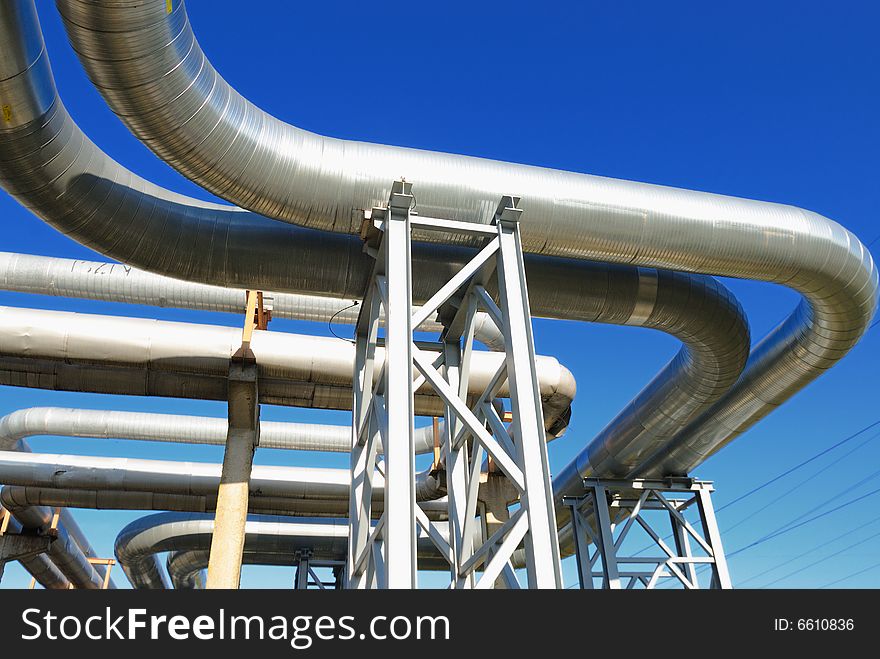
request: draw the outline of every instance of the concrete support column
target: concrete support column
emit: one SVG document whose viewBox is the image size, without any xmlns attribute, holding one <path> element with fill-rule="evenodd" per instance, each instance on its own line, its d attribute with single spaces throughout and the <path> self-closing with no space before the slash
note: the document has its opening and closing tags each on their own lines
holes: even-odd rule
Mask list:
<svg viewBox="0 0 880 659">
<path fill-rule="evenodd" d="M 259 442 L 259 411 L 256 363 L 235 360 L 230 365 L 228 393 L 228 431 L 218 495 L 208 569 L 207 589 L 235 589 L 239 587 L 248 508 L 249 486 L 255 448 Z"/>
</svg>

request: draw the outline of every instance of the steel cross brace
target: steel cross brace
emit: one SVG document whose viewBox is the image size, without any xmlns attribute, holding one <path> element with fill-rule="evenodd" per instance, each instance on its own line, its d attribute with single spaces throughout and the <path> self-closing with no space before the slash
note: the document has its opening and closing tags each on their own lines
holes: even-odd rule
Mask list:
<svg viewBox="0 0 880 659">
<path fill-rule="evenodd" d="M 362 234 L 367 243 L 365 250 L 377 259 L 358 319 L 354 377 L 351 468 L 352 480 L 346 585 L 351 588 L 416 588 L 416 538 L 423 533 L 449 561 L 452 588 L 491 587 L 497 576 L 518 587 L 512 562 L 522 543 L 529 587 L 561 588 L 561 575 L 531 325 L 518 223 L 521 213 L 517 198 L 504 197 L 488 225 L 420 217 L 413 212 L 412 185 L 400 180 L 394 183 L 387 208 L 374 208 Z M 445 538 L 416 504 L 413 443 L 415 390 L 432 389 L 445 406 L 438 472 L 445 472 L 448 496 L 449 530 Z M 413 307 L 412 292 L 411 240 L 431 232 L 463 235 L 479 248 L 474 256 L 418 309 Z M 509 520 L 479 547 L 473 545 L 480 528 L 476 522 L 483 459 L 488 456 L 520 492 L 519 507 Z M 468 396 L 476 313 L 484 309 L 503 334 L 507 352 L 498 356 L 498 370 L 479 397 Z M 430 345 L 413 341 L 413 330 L 435 313 L 445 327 L 439 342 Z M 378 524 L 372 525 L 373 488 L 384 478 L 384 508 Z M 512 415 L 499 414 L 495 403 L 500 394 L 510 398 Z M 377 470 L 378 439 L 385 450 L 384 471 Z M 378 337 L 382 313 L 385 321 L 384 342 Z M 488 291 L 497 290 L 497 301 Z"/>
<path fill-rule="evenodd" d="M 711 501 L 712 483 L 688 478 L 653 479 L 602 479 L 586 478 L 584 482 L 584 495 L 576 497 L 565 497 L 563 502 L 570 510 L 572 535 L 574 540 L 580 588 L 593 589 L 595 577 L 601 579 L 601 587 L 608 589 L 633 588 L 640 585 L 652 590 L 663 579 L 674 579 L 686 589 L 700 589 L 696 567 L 705 564 L 712 568 L 711 588 L 730 589 L 732 585 Z M 626 556 L 621 551 L 624 541 L 632 529 L 640 527 L 662 552 L 661 556 Z M 662 513 L 671 528 L 672 547 L 665 541 L 645 513 L 650 511 Z M 682 514 L 694 504 L 698 510 L 701 534 Z M 594 570 L 601 560 L 601 571 Z"/>
</svg>

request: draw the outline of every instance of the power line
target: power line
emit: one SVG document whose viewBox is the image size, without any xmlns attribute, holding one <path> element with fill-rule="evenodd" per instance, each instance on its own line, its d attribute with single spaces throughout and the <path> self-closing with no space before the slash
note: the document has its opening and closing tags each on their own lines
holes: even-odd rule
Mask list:
<svg viewBox="0 0 880 659">
<path fill-rule="evenodd" d="M 811 463 L 839 447 L 844 445 L 872 428 L 880 425 L 880 418 L 874 422 L 864 427 L 829 447 L 817 453 L 805 460 L 746 492 L 738 497 L 717 509 L 715 513 L 719 513 L 736 504 Z M 656 544 L 652 543 L 643 547 L 634 553 L 633 556 L 637 556 L 648 550 L 653 548 Z M 670 539 L 673 534 L 669 534 L 663 539 Z"/>
<path fill-rule="evenodd" d="M 784 567 L 806 556 L 857 532 L 879 521 L 880 521 L 880 515 L 867 522 L 860 524 L 846 532 L 815 546 L 810 549 L 762 571 L 738 582 L 738 585 L 742 586 L 782 567 Z"/>
<path fill-rule="evenodd" d="M 852 573 L 849 575 L 828 583 L 819 587 L 824 589 L 865 573 L 871 571 L 880 567 L 880 562 L 874 564 L 856 572 Z"/>
<path fill-rule="evenodd" d="M 760 491 L 830 452 L 831 451 L 845 444 L 874 427 L 880 425 L 880 418 L 840 441 L 770 479 L 746 492 L 735 499 L 718 508 L 716 512 L 720 512 Z"/>
<path fill-rule="evenodd" d="M 853 499 L 823 513 L 818 514 L 795 525 L 787 528 L 781 528 L 757 540 L 730 553 L 726 553 L 726 558 L 730 559 L 757 546 L 781 536 L 789 532 L 806 525 L 865 499 L 880 493 L 880 487 L 855 499 Z M 707 565 L 699 565 L 697 569 L 710 567 Z"/>
<path fill-rule="evenodd" d="M 822 513 L 809 518 L 793 526 L 779 529 L 727 555 L 729 559 L 748 550 L 815 521 L 872 496 L 880 493 L 880 487 L 866 494 L 851 500 Z"/>
<path fill-rule="evenodd" d="M 332 335 L 336 338 L 353 344 L 356 343 L 354 340 L 350 339 L 340 336 L 334 331 L 333 326 L 333 322 L 338 315 L 346 311 L 359 305 L 361 303 L 358 301 L 354 301 L 354 303 L 345 307 L 340 309 L 333 314 L 328 321 L 328 329 Z"/>
<path fill-rule="evenodd" d="M 817 560 L 809 564 L 791 572 L 764 585 L 762 588 L 767 588 L 787 579 L 808 569 L 833 558 L 841 554 L 865 543 L 879 536 L 880 536 L 880 531 L 857 542 L 851 544 L 831 554 Z"/>
<path fill-rule="evenodd" d="M 730 526 L 725 526 L 725 533 L 729 533 L 743 524 L 751 520 L 757 515 L 787 497 L 800 488 L 809 483 L 813 482 L 815 478 L 825 472 L 830 468 L 839 463 L 870 442 L 880 437 L 880 432 L 877 432 L 842 455 L 805 478 L 782 494 L 772 500 L 757 510 L 743 517 L 741 520 Z"/>
<path fill-rule="evenodd" d="M 806 517 L 810 514 L 822 509 L 832 502 L 849 493 L 866 483 L 877 478 L 880 474 L 880 470 L 876 470 L 867 476 L 857 482 L 846 487 L 842 490 L 833 495 L 828 497 L 825 502 L 816 507 L 801 514 L 777 529 L 782 530 L 798 522 Z"/>
</svg>

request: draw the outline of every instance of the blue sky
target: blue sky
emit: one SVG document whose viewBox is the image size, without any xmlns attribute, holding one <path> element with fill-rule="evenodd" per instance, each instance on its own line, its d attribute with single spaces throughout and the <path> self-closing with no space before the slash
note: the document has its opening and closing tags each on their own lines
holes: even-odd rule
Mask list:
<svg viewBox="0 0 880 659">
<path fill-rule="evenodd" d="M 283 120 L 332 136 L 474 155 L 798 205 L 837 219 L 880 253 L 880 202 L 877 192 L 880 147 L 877 24 L 880 12 L 871 2 L 799 3 L 736 2 L 403 3 L 399 2 L 247 3 L 190 1 L 189 10 L 198 39 L 218 70 L 244 95 Z M 698 469 L 695 475 L 716 482 L 718 507 L 880 418 L 876 372 L 880 359 L 880 327 L 875 327 L 840 364 Z M 538 320 L 534 329 L 537 352 L 557 356 L 577 377 L 578 393 L 570 431 L 550 449 L 552 467 L 558 471 L 677 352 L 676 340 L 649 330 Z M 880 438 L 867 433 L 718 514 L 728 552 L 736 551 L 804 514 L 821 513 L 880 487 Z M 815 588 L 880 562 L 878 494 L 732 557 L 733 581 L 759 587 L 843 549 L 837 556 L 772 585 Z M 52 2 L 36 1 L 62 99 L 83 130 L 114 158 L 154 182 L 205 200 L 211 196 L 170 169 L 128 133 L 91 86 L 69 46 Z M 222 403 L 101 396 L 0 387 L 0 414 L 35 404 L 224 416 Z M 0 191 L 0 209 L 4 218 L 3 250 L 66 257 L 99 258 L 48 227 Z M 42 437 L 31 441 L 35 451 L 219 462 L 220 448 Z M 0 293 L 0 304 L 237 325 L 233 316 Z M 726 280 L 746 309 L 756 341 L 794 308 L 797 295 L 774 285 Z M 110 556 L 116 532 L 141 513 L 78 510 L 76 516 L 101 555 Z M 346 457 L 260 450 L 257 463 L 347 466 Z M 348 413 L 263 407 L 263 419 L 348 423 Z M 290 569 L 245 567 L 244 586 L 284 585 L 293 576 Z M 879 567 L 836 584 L 842 587 L 880 587 Z M 275 322 L 272 329 L 327 335 L 326 325 Z M 21 587 L 29 579 L 18 566 L 9 565 L 2 587 Z M 384 95 L 392 87 L 407 90 L 406 102 Z"/>
</svg>

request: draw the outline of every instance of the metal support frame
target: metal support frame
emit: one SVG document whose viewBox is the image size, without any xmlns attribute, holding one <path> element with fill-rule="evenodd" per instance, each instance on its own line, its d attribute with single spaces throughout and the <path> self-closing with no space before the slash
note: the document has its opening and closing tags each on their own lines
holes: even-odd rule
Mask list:
<svg viewBox="0 0 880 659">
<path fill-rule="evenodd" d="M 88 562 L 93 565 L 102 565 L 106 566 L 104 577 L 101 588 L 103 590 L 109 589 L 111 570 L 116 564 L 116 560 L 107 558 L 88 557 Z"/>
<path fill-rule="evenodd" d="M 651 589 L 670 578 L 686 589 L 701 588 L 697 567 L 705 564 L 712 569 L 708 588 L 731 589 L 732 585 L 711 501 L 712 483 L 688 478 L 672 478 L 660 480 L 640 479 L 588 479 L 584 480 L 585 493 L 578 497 L 565 497 L 563 502 L 571 512 L 571 529 L 575 544 L 579 583 L 582 589 L 593 589 L 597 578 L 602 589 L 641 588 Z M 635 527 L 641 528 L 651 541 L 653 550 L 659 549 L 663 555 L 624 555 L 621 550 L 625 541 Z M 648 514 L 652 511 L 671 527 L 672 547 L 666 542 Z M 693 505 L 698 513 L 701 533 L 686 519 L 684 512 Z"/>
<path fill-rule="evenodd" d="M 312 551 L 308 549 L 296 550 L 295 557 L 296 561 L 296 568 L 293 587 L 297 590 L 306 590 L 312 588 L 323 590 L 330 588 L 336 589 L 340 586 L 339 579 L 344 563 L 340 561 L 314 560 Z M 321 567 L 333 568 L 334 582 L 324 582 L 314 570 Z"/>
<path fill-rule="evenodd" d="M 349 536 L 346 583 L 349 588 L 413 588 L 417 586 L 416 535 L 425 533 L 450 563 L 451 588 L 488 588 L 501 576 L 512 587 L 519 587 L 510 559 L 523 544 L 529 588 L 561 588 L 561 574 L 554 513 L 519 226 L 518 198 L 506 196 L 486 225 L 417 216 L 410 183 L 394 182 L 387 208 L 373 208 L 362 232 L 367 250 L 376 260 L 358 320 L 354 375 Z M 415 502 L 414 441 L 414 391 L 430 388 L 445 404 L 444 425 L 434 470 L 445 471 L 449 511 L 449 537 L 444 537 Z M 411 247 L 414 232 L 418 238 L 430 233 L 457 234 L 479 247 L 477 253 L 418 309 L 413 309 Z M 479 547 L 474 547 L 479 489 L 484 456 L 509 479 L 519 494 L 519 505 L 504 524 Z M 507 353 L 499 356 L 497 371 L 479 397 L 468 396 L 476 314 L 484 309 L 503 334 Z M 414 342 L 413 330 L 436 312 L 445 328 L 437 342 Z M 384 478 L 384 507 L 377 523 L 372 522 L 373 487 Z M 507 418 L 493 403 L 507 384 L 512 415 Z M 378 439 L 384 448 L 385 463 L 377 462 Z M 385 337 L 378 336 L 382 311 L 385 318 Z M 497 284 L 497 301 L 486 290 Z"/>
<path fill-rule="evenodd" d="M 13 533 L 1 533 L 0 538 L 0 581 L 2 579 L 6 563 L 12 561 L 26 559 L 47 552 L 51 543 L 56 538 L 48 535 L 32 535 Z"/>
</svg>

